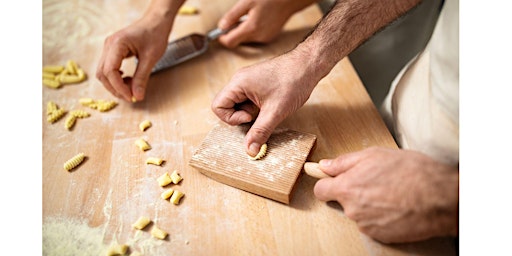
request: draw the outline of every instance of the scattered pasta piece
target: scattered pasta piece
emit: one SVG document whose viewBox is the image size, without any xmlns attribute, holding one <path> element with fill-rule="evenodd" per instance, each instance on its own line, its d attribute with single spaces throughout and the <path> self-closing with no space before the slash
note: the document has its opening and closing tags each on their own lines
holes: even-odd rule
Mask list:
<svg viewBox="0 0 512 256">
<path fill-rule="evenodd" d="M 161 166 L 162 162 L 163 164 L 163 159 L 154 157 L 150 157 L 146 159 L 146 164 L 151 164 Z"/>
<path fill-rule="evenodd" d="M 183 178 L 178 174 L 176 170 L 174 170 L 172 174 L 170 176 L 171 179 L 174 184 L 178 184 Z"/>
<path fill-rule="evenodd" d="M 140 138 L 135 141 L 135 145 L 136 145 L 143 151 L 145 151 L 151 149 L 151 147 L 144 139 Z"/>
<path fill-rule="evenodd" d="M 183 7 L 182 5 L 178 11 L 178 14 L 183 15 L 191 15 L 198 14 L 199 12 L 198 8 L 191 6 L 183 5 Z"/>
<path fill-rule="evenodd" d="M 91 98 L 82 98 L 80 99 L 79 100 L 80 104 L 82 104 L 84 106 L 88 106 L 94 103 L 94 100 Z"/>
<path fill-rule="evenodd" d="M 151 235 L 154 237 L 162 240 L 166 238 L 168 234 L 168 233 L 162 230 L 155 226 L 154 225 L 151 231 Z"/>
<path fill-rule="evenodd" d="M 162 187 L 163 187 L 171 183 L 172 181 L 171 177 L 169 175 L 167 171 L 166 173 L 165 173 L 158 178 L 157 179 L 158 184 Z"/>
<path fill-rule="evenodd" d="M 185 194 L 180 191 L 177 190 L 176 189 L 172 195 L 170 200 L 173 204 L 178 205 L 181 199 L 184 195 Z"/>
<path fill-rule="evenodd" d="M 52 101 L 49 101 L 47 104 L 47 112 L 46 110 L 47 115 L 51 115 L 54 111 L 58 110 L 58 107 L 56 103 Z"/>
<path fill-rule="evenodd" d="M 58 73 L 62 72 L 65 68 L 64 66 L 58 65 L 46 65 L 48 66 L 43 66 L 43 72 L 50 73 Z"/>
<path fill-rule="evenodd" d="M 113 100 L 96 100 L 89 98 L 82 98 L 78 101 L 84 106 L 86 106 L 90 108 L 98 110 L 101 112 L 109 111 L 110 110 L 117 106 L 117 102 Z"/>
<path fill-rule="evenodd" d="M 121 255 L 125 255 L 129 247 L 125 244 L 120 245 L 118 244 L 111 244 L 107 251 L 107 255 L 110 256 Z"/>
<path fill-rule="evenodd" d="M 151 221 L 149 218 L 142 216 L 136 221 L 136 222 L 132 224 L 132 227 L 136 229 L 141 230 L 145 228 Z"/>
<path fill-rule="evenodd" d="M 149 120 L 146 120 L 142 121 L 139 125 L 139 129 L 142 131 L 144 131 L 153 125 L 152 124 Z"/>
<path fill-rule="evenodd" d="M 165 191 L 161 193 L 161 198 L 165 200 L 172 196 L 174 192 L 174 189 L 170 188 L 171 189 L 165 190 Z"/>
<path fill-rule="evenodd" d="M 136 103 L 137 101 L 137 100 L 133 95 L 131 99 L 132 103 Z"/>
<path fill-rule="evenodd" d="M 70 112 L 70 114 L 78 118 L 85 118 L 90 116 L 90 113 L 87 112 L 83 110 L 74 110 Z"/>
<path fill-rule="evenodd" d="M 252 157 L 249 156 L 250 159 L 253 160 L 258 160 L 264 157 L 266 153 L 267 149 L 267 145 L 266 143 L 261 146 L 260 150 L 256 156 Z"/>
<path fill-rule="evenodd" d="M 48 87 L 55 89 L 56 89 L 60 88 L 62 84 L 57 80 L 48 79 L 44 78 L 43 80 L 43 84 Z"/>
<path fill-rule="evenodd" d="M 64 116 L 66 113 L 66 111 L 64 109 L 60 108 L 50 113 L 47 117 L 47 121 L 51 123 L 54 123 Z"/>
<path fill-rule="evenodd" d="M 84 153 L 80 153 L 76 155 L 72 157 L 72 158 L 65 162 L 63 166 L 65 170 L 70 171 L 82 163 L 85 158 L 85 157 Z"/>
<path fill-rule="evenodd" d="M 55 80 L 55 74 L 53 73 L 51 73 L 43 71 L 42 78 L 45 79 L 51 80 Z"/>
<path fill-rule="evenodd" d="M 65 124 L 65 128 L 68 130 L 72 130 L 70 129 L 75 125 L 77 117 L 74 115 L 70 115 L 66 120 Z"/>
</svg>

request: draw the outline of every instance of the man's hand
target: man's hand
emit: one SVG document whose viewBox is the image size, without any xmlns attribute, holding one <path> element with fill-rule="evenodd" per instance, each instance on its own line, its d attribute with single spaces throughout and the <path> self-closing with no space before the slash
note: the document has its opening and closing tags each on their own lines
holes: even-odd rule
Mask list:
<svg viewBox="0 0 512 256">
<path fill-rule="evenodd" d="M 277 125 L 289 115 L 297 110 L 306 102 L 319 79 L 309 75 L 303 59 L 295 56 L 296 52 L 291 52 L 273 59 L 239 70 L 230 81 L 217 95 L 212 104 L 212 110 L 221 120 L 231 125 L 237 125 L 255 120 L 245 139 L 246 150 L 249 155 L 254 156 L 259 152 L 261 146 L 266 142 Z"/>
<path fill-rule="evenodd" d="M 315 0 L 241 0 L 236 3 L 221 19 L 218 24 L 218 28 L 226 29 L 237 23 L 242 16 L 247 15 L 247 20 L 226 34 L 219 38 L 219 42 L 228 48 L 233 48 L 242 43 L 251 42 L 264 43 L 268 43 L 275 39 L 280 32 L 287 21 L 292 15 L 315 2 Z"/>
<path fill-rule="evenodd" d="M 355 221 L 362 232 L 377 240 L 385 243 L 418 241 L 436 236 L 458 235 L 458 168 L 449 166 L 435 161 L 426 155 L 413 151 L 378 148 L 374 147 L 358 152 L 342 155 L 335 159 L 320 161 L 320 169 L 334 178 L 325 178 L 318 181 L 314 189 L 314 194 L 322 201 L 338 201 L 342 206 L 346 216 Z"/>
</svg>

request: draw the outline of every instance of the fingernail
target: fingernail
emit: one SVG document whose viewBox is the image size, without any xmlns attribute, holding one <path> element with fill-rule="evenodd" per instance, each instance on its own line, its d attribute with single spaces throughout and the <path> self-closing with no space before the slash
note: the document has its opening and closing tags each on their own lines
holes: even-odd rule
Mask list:
<svg viewBox="0 0 512 256">
<path fill-rule="evenodd" d="M 332 161 L 331 159 L 323 159 L 319 161 L 319 164 L 324 167 L 327 167 L 331 165 Z"/>
<path fill-rule="evenodd" d="M 226 27 L 226 21 L 224 20 L 220 20 L 218 24 L 218 27 L 221 29 L 225 29 Z"/>
<path fill-rule="evenodd" d="M 248 155 L 254 156 L 258 154 L 260 150 L 261 147 L 262 146 L 257 143 L 252 143 L 249 147 L 248 153 L 250 154 Z"/>
</svg>

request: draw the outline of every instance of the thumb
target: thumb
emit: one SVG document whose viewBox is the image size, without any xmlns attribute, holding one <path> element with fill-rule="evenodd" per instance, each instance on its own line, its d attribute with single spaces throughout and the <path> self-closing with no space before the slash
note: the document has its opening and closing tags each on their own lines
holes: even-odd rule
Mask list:
<svg viewBox="0 0 512 256">
<path fill-rule="evenodd" d="M 148 62 L 146 58 L 141 58 L 138 63 L 137 67 L 133 76 L 133 80 L 131 86 L 132 93 L 134 98 L 132 98 L 132 102 L 135 98 L 136 101 L 140 101 L 144 99 L 146 89 L 149 78 L 151 72 L 152 66 L 149 61 Z"/>
<path fill-rule="evenodd" d="M 281 120 L 276 119 L 275 115 L 269 114 L 265 114 L 265 112 L 260 112 L 254 123 L 249 130 L 246 135 L 245 141 L 247 153 L 251 156 L 257 155 L 262 145 L 266 143 L 273 131 L 277 125 Z"/>
</svg>

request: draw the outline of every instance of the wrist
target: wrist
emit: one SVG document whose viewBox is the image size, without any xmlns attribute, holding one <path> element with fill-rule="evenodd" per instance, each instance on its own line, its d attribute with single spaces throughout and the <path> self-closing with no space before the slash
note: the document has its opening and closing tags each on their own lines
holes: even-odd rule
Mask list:
<svg viewBox="0 0 512 256">
<path fill-rule="evenodd" d="M 153 0 L 145 12 L 141 20 L 149 25 L 154 29 L 158 30 L 162 30 L 168 34 L 171 30 L 174 19 L 179 9 L 186 0 Z"/>
</svg>

